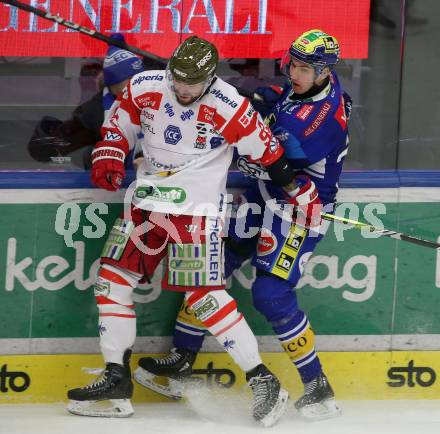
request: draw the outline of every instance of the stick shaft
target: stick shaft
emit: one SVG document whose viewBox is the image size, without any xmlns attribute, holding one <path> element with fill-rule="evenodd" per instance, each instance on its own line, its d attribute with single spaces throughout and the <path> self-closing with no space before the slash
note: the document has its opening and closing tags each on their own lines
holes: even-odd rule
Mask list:
<svg viewBox="0 0 440 434">
<path fill-rule="evenodd" d="M 432 241 L 426 240 L 416 237 L 399 232 L 389 230 L 385 229 L 380 229 L 373 226 L 369 224 L 357 221 L 342 217 L 336 216 L 331 214 L 323 213 L 322 218 L 330 221 L 342 223 L 351 225 L 359 229 L 367 228 L 369 232 L 375 233 L 381 236 L 385 236 L 400 240 L 427 247 L 436 249 L 440 249 L 440 244 Z"/>
</svg>

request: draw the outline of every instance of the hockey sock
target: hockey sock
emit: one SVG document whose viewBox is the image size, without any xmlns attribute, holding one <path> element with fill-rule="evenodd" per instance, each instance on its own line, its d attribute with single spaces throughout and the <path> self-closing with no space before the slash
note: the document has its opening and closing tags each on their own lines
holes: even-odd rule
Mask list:
<svg viewBox="0 0 440 434">
<path fill-rule="evenodd" d="M 177 348 L 183 348 L 197 353 L 201 350 L 206 333 L 206 329 L 202 322 L 197 319 L 193 310 L 188 305 L 187 301 L 184 300 L 180 309 L 176 322 L 173 340 L 173 346 Z M 239 243 L 233 240 L 227 240 L 225 246 L 226 253 L 225 258 L 225 274 L 226 278 L 230 277 L 234 271 L 240 267 L 246 256 L 249 256 L 249 252 L 242 247 Z M 252 240 L 252 247 L 254 247 L 255 242 Z M 247 244 L 245 247 L 250 250 Z"/>
<path fill-rule="evenodd" d="M 173 346 L 177 348 L 183 348 L 191 351 L 195 353 L 199 352 L 202 346 L 206 332 L 206 328 L 196 316 L 193 309 L 188 306 L 186 299 L 184 299 L 181 306 L 176 322 L 173 340 Z"/>
<path fill-rule="evenodd" d="M 274 330 L 277 335 L 284 350 L 297 368 L 303 383 L 308 383 L 319 375 L 322 371 L 320 361 L 314 347 L 314 333 L 306 316 L 303 311 L 298 310 L 292 318 L 277 323 L 283 325 L 272 324 Z"/>
<path fill-rule="evenodd" d="M 210 332 L 230 355 L 243 371 L 247 372 L 262 363 L 258 350 L 258 346 L 256 338 L 241 313 L 237 311 L 237 303 L 224 289 L 207 293 L 197 292 L 188 293 L 187 298 L 189 306 L 193 309 L 196 315 Z"/>
<path fill-rule="evenodd" d="M 137 284 L 139 277 L 129 272 L 105 264 L 100 268 L 97 282 L 95 286 L 95 295 L 99 313 L 99 329 L 101 350 L 106 363 L 112 363 L 123 364 L 123 355 L 126 349 L 131 348 L 134 343 L 136 335 L 136 315 L 134 308 L 132 295 L 133 289 Z"/>
</svg>

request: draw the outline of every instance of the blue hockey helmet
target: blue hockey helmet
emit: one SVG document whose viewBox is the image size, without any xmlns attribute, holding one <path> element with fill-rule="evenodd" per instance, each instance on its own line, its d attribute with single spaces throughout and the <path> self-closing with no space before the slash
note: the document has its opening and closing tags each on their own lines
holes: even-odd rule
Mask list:
<svg viewBox="0 0 440 434">
<path fill-rule="evenodd" d="M 321 30 L 317 29 L 313 29 L 305 32 L 292 42 L 289 51 L 290 56 L 314 67 L 315 71 L 319 75 L 325 67 L 329 67 L 330 69 L 338 62 L 340 52 L 338 42 L 336 38 L 327 34 Z"/>
</svg>

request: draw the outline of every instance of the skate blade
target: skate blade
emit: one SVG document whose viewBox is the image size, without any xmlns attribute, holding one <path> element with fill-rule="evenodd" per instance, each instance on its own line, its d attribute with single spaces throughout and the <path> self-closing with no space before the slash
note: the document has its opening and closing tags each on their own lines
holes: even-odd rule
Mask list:
<svg viewBox="0 0 440 434">
<path fill-rule="evenodd" d="M 110 399 L 112 400 L 94 401 L 82 401 L 70 400 L 66 408 L 70 413 L 81 416 L 102 417 L 106 417 L 123 418 L 130 417 L 134 412 L 130 399 Z"/>
<path fill-rule="evenodd" d="M 277 402 L 271 412 L 259 421 L 264 427 L 271 427 L 279 420 L 286 410 L 289 396 L 287 391 L 283 389 L 280 389 L 279 396 Z"/>
<path fill-rule="evenodd" d="M 177 400 L 182 399 L 184 386 L 182 382 L 178 380 L 172 379 L 167 377 L 163 377 L 157 376 L 140 367 L 138 367 L 134 372 L 133 377 L 137 383 L 147 388 L 172 399 Z M 164 383 L 163 385 L 161 381 Z"/>
<path fill-rule="evenodd" d="M 334 398 L 330 398 L 319 403 L 308 405 L 298 410 L 298 411 L 303 418 L 310 421 L 316 421 L 328 419 L 337 417 L 341 414 L 341 410 Z"/>
</svg>

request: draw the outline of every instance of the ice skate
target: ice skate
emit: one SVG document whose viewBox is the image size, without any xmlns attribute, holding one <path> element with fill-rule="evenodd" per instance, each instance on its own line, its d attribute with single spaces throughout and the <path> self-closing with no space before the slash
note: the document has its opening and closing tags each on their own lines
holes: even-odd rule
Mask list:
<svg viewBox="0 0 440 434">
<path fill-rule="evenodd" d="M 286 410 L 288 397 L 288 392 L 281 388 L 279 381 L 262 363 L 246 374 L 246 379 L 252 390 L 254 396 L 253 405 L 253 415 L 254 419 L 260 422 L 263 426 L 268 427 L 274 425 Z"/>
<path fill-rule="evenodd" d="M 341 411 L 334 398 L 334 393 L 325 375 L 322 372 L 319 376 L 310 382 L 305 384 L 305 388 L 304 395 L 295 403 L 295 407 L 303 417 L 309 420 L 319 420 L 336 417 L 340 415 Z"/>
<path fill-rule="evenodd" d="M 108 417 L 128 417 L 132 415 L 134 411 L 130 400 L 133 394 L 133 386 L 129 364 L 129 358 L 131 353 L 127 352 L 124 356 L 124 366 L 113 363 L 108 363 L 102 373 L 94 382 L 87 386 L 80 388 L 72 389 L 68 391 L 69 402 L 67 408 L 70 413 L 83 416 Z"/>
<path fill-rule="evenodd" d="M 142 358 L 138 361 L 139 366 L 134 373 L 134 379 L 143 386 L 173 399 L 177 400 L 182 399 L 185 380 L 191 376 L 193 365 L 196 357 L 196 353 L 183 349 L 173 348 L 167 356 L 163 357 L 148 357 Z"/>
</svg>

